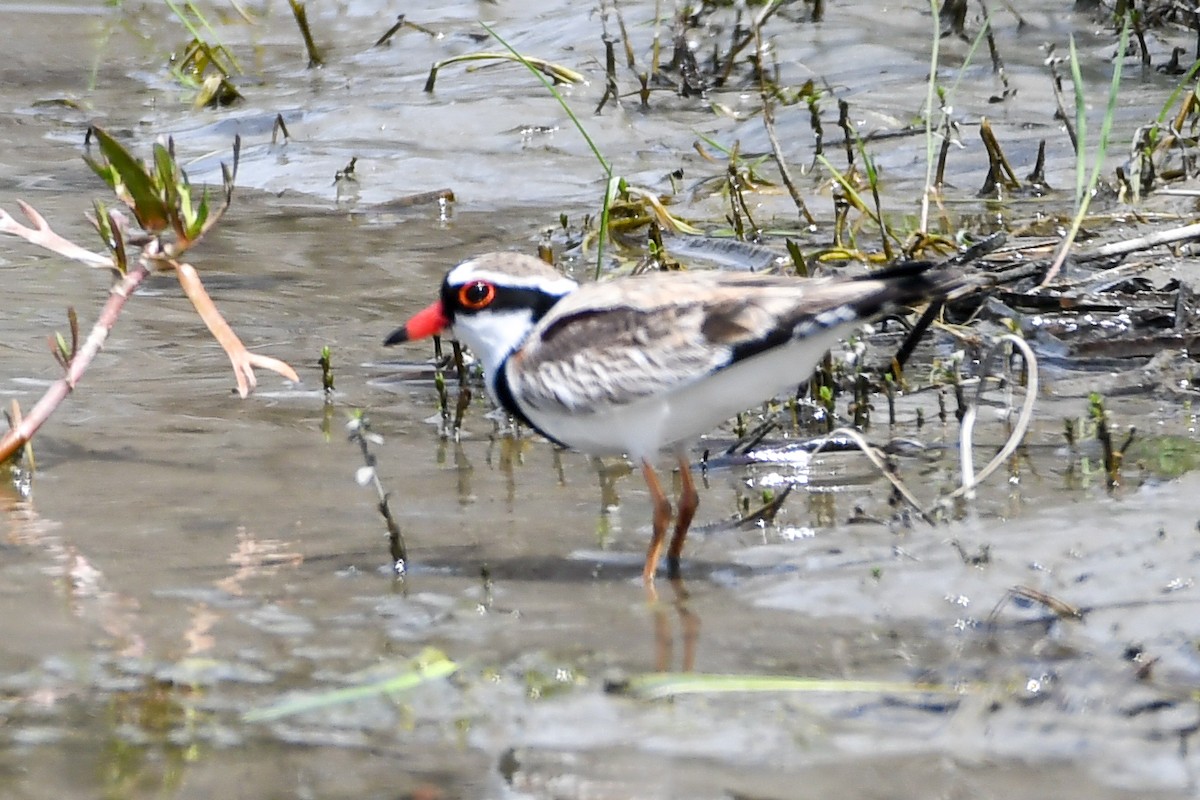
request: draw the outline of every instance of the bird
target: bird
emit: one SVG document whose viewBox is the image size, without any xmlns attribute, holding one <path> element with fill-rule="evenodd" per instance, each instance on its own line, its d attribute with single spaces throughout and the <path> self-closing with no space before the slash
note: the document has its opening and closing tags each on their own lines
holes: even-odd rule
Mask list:
<svg viewBox="0 0 1200 800">
<path fill-rule="evenodd" d="M 580 284 L 537 257 L 516 252 L 492 252 L 467 259 L 447 271 L 437 299 L 387 336 L 384 345 L 395 345 L 448 332 L 470 349 L 482 364 L 487 392 L 499 407 L 555 444 L 595 456 L 624 456 L 639 464 L 653 503 L 652 534 L 642 572 L 643 582 L 652 587 L 673 512 L 653 464 L 660 451 L 672 451 L 680 467 L 681 487 L 667 557 L 668 577 L 678 579 L 685 540 L 699 503 L 687 446 L 734 415 L 803 383 L 837 340 L 874 318 L 912 304 L 946 297 L 962 280 L 928 262 L 902 262 L 863 276 L 803 278 L 772 274 L 700 270 L 657 271 Z"/>
</svg>

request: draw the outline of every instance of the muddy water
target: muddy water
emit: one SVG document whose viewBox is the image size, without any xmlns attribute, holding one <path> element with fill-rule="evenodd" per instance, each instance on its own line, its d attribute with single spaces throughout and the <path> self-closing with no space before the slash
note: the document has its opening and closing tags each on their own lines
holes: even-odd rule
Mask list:
<svg viewBox="0 0 1200 800">
<path fill-rule="evenodd" d="M 474 19 L 486 13 L 516 46 L 583 70 L 590 84 L 567 92 L 599 146 L 634 183 L 665 192 L 677 167 L 691 188 L 725 171 L 691 149 L 698 133 L 752 152 L 765 146 L 751 93 L 718 93 L 725 115 L 662 91 L 643 115 L 633 101 L 591 117 L 603 86 L 600 20 L 583 5 L 552 2 L 405 6 L 363 1 L 309 10 L 330 64 L 309 71 L 285 5 L 254 8 L 260 23 L 215 22 L 252 77 L 240 84 L 248 102 L 227 112 L 193 111 L 163 65 L 184 35 L 158 6 L 0 3 L 6 42 L 0 115 L 0 204 L 30 200 L 67 236 L 89 241 L 82 214 L 102 191 L 78 157 L 84 124 L 95 119 L 139 147 L 170 133 L 196 178 L 213 180 L 236 132 L 244 138 L 235 210 L 194 257 L 221 309 L 250 347 L 291 361 L 304 377 L 297 387 L 264 373 L 251 400 L 236 399 L 226 361 L 169 278 L 155 279 L 132 303 L 84 383 L 40 434 L 32 495 L 0 495 L 0 783 L 5 797 L 783 798 L 827 793 L 849 798 L 895 796 L 1186 797 L 1197 791 L 1196 476 L 1166 481 L 1133 464 L 1126 489 L 1109 498 L 1091 460 L 1072 460 L 1061 445 L 1062 419 L 1086 413 L 1078 394 L 1043 400 L 1027 454 L 948 527 L 889 526 L 888 489 L 856 455 L 826 455 L 809 464 L 714 467 L 706 477 L 683 590 L 648 604 L 636 579 L 648 533 L 649 501 L 638 476 L 531 439 L 500 436 L 477 398 L 457 443 L 439 436 L 433 385 L 411 380 L 379 340 L 428 298 L 447 265 L 486 248 L 531 248 L 544 230 L 595 211 L 603 176 L 560 109 L 517 68 L 445 69 L 433 96 L 420 91 L 432 60 L 476 49 Z M 864 130 L 901 129 L 915 118 L 924 94 L 929 22 L 921 4 L 833 4 L 819 27 L 780 15 L 776 43 L 785 81 L 825 80 L 850 102 Z M 956 103 L 968 124 L 992 116 L 1013 161 L 1029 166 L 1039 138 L 1048 139 L 1050 185 L 1072 186 L 1070 146 L 1055 124 L 1041 46 L 1077 34 L 1089 82 L 1103 86 L 1113 46 L 1091 19 L 1016 2 L 1026 25 L 999 9 L 995 29 L 1017 99 L 987 104 L 1002 88 L 981 60 L 968 67 Z M 109 279 L 4 240 L 1 399 L 30 406 L 57 370 L 44 345 L 72 304 L 89 325 Z M 688 668 L 703 672 L 928 683 L 958 692 L 700 695 L 647 701 L 605 691 L 632 675 Z M 940 422 L 934 392 L 902 399 L 897 426 L 875 425 L 871 438 L 916 437 L 927 447 L 898 465 L 926 503 L 956 485 L 956 425 Z M 299 693 L 322 693 L 397 673 L 427 645 L 461 665 L 455 678 L 266 723 L 245 723 L 241 714 Z M 413 553 L 409 580 L 393 582 L 373 495 L 353 482 L 361 458 L 341 429 L 352 408 L 370 408 L 380 472 Z M 877 145 L 887 207 L 912 215 L 923 176 L 923 141 L 910 135 Z M 1113 399 L 1119 422 L 1193 443 L 1195 419 L 1182 399 Z M 963 220 L 1034 216 L 1040 206 L 984 206 L 971 199 L 986 170 L 981 147 L 969 132 L 952 162 Z M 1133 69 L 1115 140 L 1156 113 L 1173 85 L 1169 77 Z M 807 165 L 813 138 L 803 106 L 780 111 L 779 130 L 790 158 Z M 773 524 L 739 527 L 729 522 L 782 482 L 798 486 Z M 639 59 L 649 59 L 653 3 L 622 4 Z M 1017 584 L 1046 592 L 1086 612 L 1080 622 L 1005 594 Z M 388 49 L 369 46 L 400 11 L 444 36 L 404 31 Z M 405 195 L 447 187 L 459 198 L 451 210 L 389 205 Z M 787 196 L 770 190 L 755 196 L 762 218 L 797 228 Z M 326 408 L 315 363 L 322 345 L 334 349 L 338 394 Z M 722 220 L 725 201 L 697 190 L 680 207 L 698 220 Z M 990 446 L 1005 436 L 999 414 L 985 414 L 980 439 Z M 337 189 L 332 176 L 355 156 L 357 183 Z M 968 45 L 945 39 L 945 64 L 961 65 Z M 283 114 L 293 138 L 271 144 L 274 116 Z M 814 207 L 829 207 L 828 187 L 806 182 Z M 1156 60 L 1178 41 L 1151 36 Z M 1186 279 L 1195 266 L 1180 260 L 1165 266 Z M 397 357 L 413 365 L 428 355 L 417 347 Z"/>
</svg>

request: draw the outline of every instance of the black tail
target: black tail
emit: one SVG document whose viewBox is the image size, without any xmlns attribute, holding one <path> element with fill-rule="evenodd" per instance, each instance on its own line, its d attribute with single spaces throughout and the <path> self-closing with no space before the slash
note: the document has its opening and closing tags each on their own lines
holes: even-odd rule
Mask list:
<svg viewBox="0 0 1200 800">
<path fill-rule="evenodd" d="M 966 273 L 961 264 L 949 262 L 940 264 L 926 261 L 916 261 L 894 264 L 856 278 L 856 280 L 877 280 L 885 282 L 886 287 L 860 309 L 866 315 L 876 315 L 887 312 L 890 307 L 928 300 L 930 304 L 910 330 L 888 370 L 896 379 L 912 354 L 918 342 L 947 303 L 987 286 L 992 282 L 988 276 L 977 273 Z"/>
<path fill-rule="evenodd" d="M 944 264 L 927 261 L 912 261 L 895 263 L 852 278 L 857 281 L 882 281 L 888 284 L 891 291 L 884 293 L 885 303 L 905 303 L 927 299 L 952 299 L 986 285 L 989 281 L 978 273 L 968 274 L 961 265 Z"/>
<path fill-rule="evenodd" d="M 917 276 L 927 272 L 937 266 L 933 261 L 907 261 L 893 263 L 859 276 L 855 276 L 853 280 L 888 280 L 906 278 Z"/>
</svg>

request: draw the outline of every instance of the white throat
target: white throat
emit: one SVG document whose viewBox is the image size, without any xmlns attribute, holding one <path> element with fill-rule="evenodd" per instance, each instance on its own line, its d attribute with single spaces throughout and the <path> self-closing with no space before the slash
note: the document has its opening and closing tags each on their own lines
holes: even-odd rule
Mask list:
<svg viewBox="0 0 1200 800">
<path fill-rule="evenodd" d="M 500 311 L 488 310 L 475 314 L 460 314 L 456 317 L 453 328 L 453 335 L 469 348 L 481 362 L 486 376 L 486 385 L 493 401 L 497 401 L 493 388 L 495 377 L 504 360 L 524 342 L 535 324 L 531 310 L 526 308 L 514 308 Z"/>
</svg>

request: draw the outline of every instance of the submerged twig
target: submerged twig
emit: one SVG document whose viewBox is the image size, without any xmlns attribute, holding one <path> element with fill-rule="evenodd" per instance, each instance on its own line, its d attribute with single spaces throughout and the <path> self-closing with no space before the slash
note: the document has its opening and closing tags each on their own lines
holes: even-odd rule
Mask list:
<svg viewBox="0 0 1200 800">
<path fill-rule="evenodd" d="M 432 38 L 440 38 L 441 35 L 436 31 L 427 27 L 407 20 L 405 14 L 399 14 L 396 22 L 371 46 L 378 47 L 386 45 L 390 45 L 390 41 L 401 29 L 406 27 L 424 34 Z"/>
<path fill-rule="evenodd" d="M 1089 398 L 1089 413 L 1096 427 L 1096 437 L 1101 444 L 1107 487 L 1110 491 L 1120 485 L 1120 473 L 1125 454 L 1136 433 L 1136 428 L 1131 427 L 1123 444 L 1119 447 L 1115 445 L 1108 423 L 1108 414 L 1100 394 L 1093 392 Z"/>
<path fill-rule="evenodd" d="M 1058 71 L 1057 66 L 1062 61 L 1058 57 L 1051 55 L 1046 62 L 1051 72 L 1052 88 L 1056 103 L 1058 120 L 1063 123 L 1074 152 L 1079 153 L 1080 144 L 1072 116 L 1068 112 L 1062 86 L 1062 78 Z"/>
<path fill-rule="evenodd" d="M 988 626 L 994 626 L 997 617 L 1005 605 L 1017 598 L 1023 599 L 1041 604 L 1052 611 L 1058 618 L 1079 621 L 1084 620 L 1084 610 L 1079 608 L 1049 594 L 1029 587 L 1017 585 L 1008 589 L 997 603 L 988 617 Z"/>
<path fill-rule="evenodd" d="M 620 95 L 616 77 L 616 73 L 614 43 L 612 39 L 606 35 L 603 39 L 606 55 L 605 63 L 606 89 L 593 114 L 599 115 L 611 97 L 615 105 L 620 105 Z"/>
<path fill-rule="evenodd" d="M 322 351 L 318 362 L 322 372 L 322 387 L 327 400 L 335 391 L 335 385 L 331 351 L 330 346 L 326 345 L 322 347 Z"/>
<path fill-rule="evenodd" d="M 988 156 L 989 168 L 989 181 L 994 184 L 1000 184 L 1010 189 L 1016 189 L 1021 186 L 1013 168 L 1005 155 L 988 119 L 985 117 L 980 120 L 980 136 Z M 985 187 L 985 193 L 990 193 L 992 187 Z"/>
</svg>

